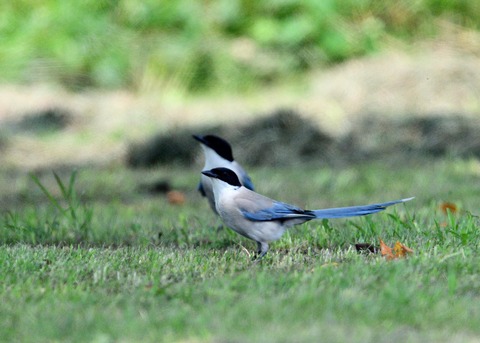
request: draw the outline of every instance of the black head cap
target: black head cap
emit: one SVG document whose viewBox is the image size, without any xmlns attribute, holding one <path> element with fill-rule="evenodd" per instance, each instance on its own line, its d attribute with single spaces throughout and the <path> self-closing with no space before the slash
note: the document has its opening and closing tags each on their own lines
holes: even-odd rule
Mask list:
<svg viewBox="0 0 480 343">
<path fill-rule="evenodd" d="M 202 174 L 214 178 L 216 178 L 225 182 L 233 186 L 238 186 L 238 187 L 242 186 L 240 182 L 238 177 L 235 172 L 227 168 L 216 168 L 206 171 L 202 171 Z"/>
<path fill-rule="evenodd" d="M 207 135 L 203 136 L 197 135 L 193 135 L 193 138 L 212 149 L 219 155 L 225 159 L 231 162 L 234 160 L 231 146 L 227 141 L 217 136 L 213 135 Z"/>
</svg>

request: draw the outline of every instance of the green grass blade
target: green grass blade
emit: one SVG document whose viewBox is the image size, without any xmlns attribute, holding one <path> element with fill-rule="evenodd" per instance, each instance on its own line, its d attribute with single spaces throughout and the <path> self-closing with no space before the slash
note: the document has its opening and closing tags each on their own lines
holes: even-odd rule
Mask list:
<svg viewBox="0 0 480 343">
<path fill-rule="evenodd" d="M 76 177 L 76 171 L 73 171 L 70 177 L 68 188 L 66 188 L 60 177 L 59 177 L 57 173 L 53 172 L 54 176 L 63 196 L 68 205 L 68 212 L 69 210 L 71 216 L 73 220 L 77 219 L 75 199 L 74 186 L 75 181 Z"/>
<path fill-rule="evenodd" d="M 68 195 L 70 199 L 75 193 L 74 192 L 74 187 L 76 179 L 77 174 L 77 170 L 73 170 L 70 177 L 68 189 Z"/>
<path fill-rule="evenodd" d="M 41 182 L 37 176 L 33 174 L 30 174 L 30 176 L 33 181 L 42 191 L 48 199 L 52 205 L 56 207 L 61 213 L 65 215 L 65 211 L 60 204 L 55 198 L 46 188 Z"/>
<path fill-rule="evenodd" d="M 56 172 L 53 172 L 53 174 L 57 184 L 59 187 L 61 191 L 63 198 L 68 201 L 69 197 L 68 192 L 66 188 L 61 179 Z"/>
</svg>

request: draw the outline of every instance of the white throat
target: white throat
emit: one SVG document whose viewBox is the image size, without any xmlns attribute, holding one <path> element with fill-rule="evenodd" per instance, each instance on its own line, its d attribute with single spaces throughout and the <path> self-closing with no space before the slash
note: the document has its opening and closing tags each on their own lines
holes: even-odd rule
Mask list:
<svg viewBox="0 0 480 343">
<path fill-rule="evenodd" d="M 239 186 L 235 186 L 228 184 L 228 183 L 221 180 L 215 178 L 211 178 L 213 191 L 215 199 L 220 199 L 225 192 L 234 191 L 240 188 Z"/>
<path fill-rule="evenodd" d="M 222 167 L 231 169 L 232 162 L 231 162 L 217 154 L 214 150 L 202 144 L 201 146 L 204 152 L 205 158 L 205 164 L 203 170 L 210 170 L 214 168 Z"/>
</svg>

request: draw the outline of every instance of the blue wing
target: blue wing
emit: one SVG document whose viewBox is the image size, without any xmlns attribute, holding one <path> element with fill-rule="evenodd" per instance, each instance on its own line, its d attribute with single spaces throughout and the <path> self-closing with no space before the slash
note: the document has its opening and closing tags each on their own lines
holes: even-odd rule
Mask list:
<svg viewBox="0 0 480 343">
<path fill-rule="evenodd" d="M 262 221 L 285 220 L 299 218 L 303 218 L 307 220 L 315 218 L 315 215 L 310 211 L 299 208 L 285 203 L 279 202 L 274 202 L 272 207 L 266 208 L 253 213 L 246 210 L 241 210 L 244 217 L 250 220 L 255 221 Z"/>
<path fill-rule="evenodd" d="M 254 187 L 253 183 L 250 178 L 246 173 L 242 178 L 242 183 L 246 188 L 251 190 L 254 191 Z"/>
<path fill-rule="evenodd" d="M 206 195 L 206 193 L 203 186 L 202 182 L 200 181 L 197 187 L 197 189 L 201 194 L 204 198 Z"/>
<path fill-rule="evenodd" d="M 396 204 L 405 202 L 414 199 L 413 198 L 408 198 L 399 200 L 382 203 L 360 206 L 346 207 L 326 209 L 322 209 L 311 211 L 315 216 L 317 218 L 323 219 L 338 218 L 348 217 L 355 216 L 361 216 L 379 212 L 384 210 L 388 207 Z"/>
<path fill-rule="evenodd" d="M 340 218 L 347 217 L 367 215 L 385 210 L 389 206 L 408 201 L 414 198 L 408 198 L 399 200 L 382 203 L 360 206 L 347 207 L 313 210 L 304 210 L 295 206 L 280 202 L 274 202 L 272 206 L 253 213 L 243 209 L 241 211 L 245 218 L 254 221 L 270 221 L 277 220 L 300 219 L 310 220 L 315 218 L 322 219 Z"/>
</svg>

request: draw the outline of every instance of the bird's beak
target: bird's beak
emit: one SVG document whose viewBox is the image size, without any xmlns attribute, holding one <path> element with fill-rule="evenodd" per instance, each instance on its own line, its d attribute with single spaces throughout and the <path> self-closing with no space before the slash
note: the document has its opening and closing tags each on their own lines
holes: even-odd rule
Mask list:
<svg viewBox="0 0 480 343">
<path fill-rule="evenodd" d="M 205 140 L 202 136 L 198 135 L 192 135 L 193 138 L 199 142 L 205 145 L 207 144 Z"/>
<path fill-rule="evenodd" d="M 206 176 L 213 178 L 217 178 L 218 176 L 217 174 L 210 170 L 204 170 L 206 171 L 202 171 L 201 173 Z"/>
</svg>

